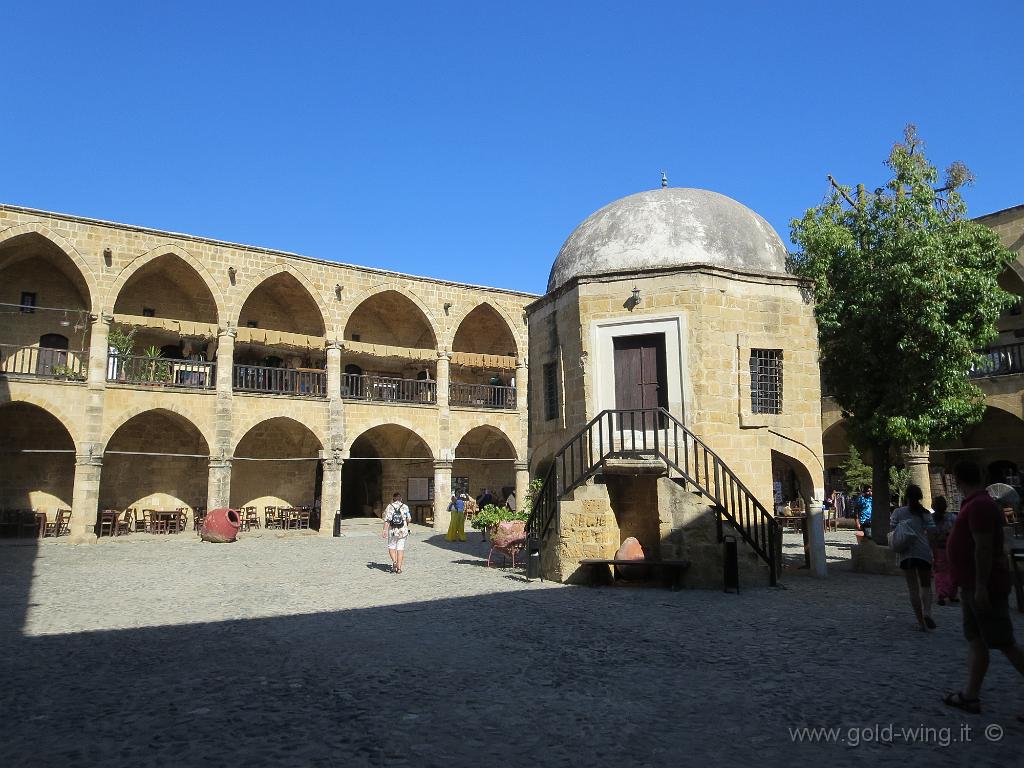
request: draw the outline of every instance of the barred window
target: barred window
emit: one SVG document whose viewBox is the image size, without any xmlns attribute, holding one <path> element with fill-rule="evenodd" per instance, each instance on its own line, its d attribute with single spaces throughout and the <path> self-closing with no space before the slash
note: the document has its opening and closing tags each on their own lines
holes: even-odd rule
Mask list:
<svg viewBox="0 0 1024 768">
<path fill-rule="evenodd" d="M 557 378 L 557 371 L 555 363 L 547 363 L 543 365 L 543 388 L 545 408 L 545 416 L 546 420 L 555 420 L 558 416 L 558 401 Z"/>
<path fill-rule="evenodd" d="M 783 376 L 782 378 L 783 356 L 782 350 L 752 349 L 750 359 L 751 397 L 751 406 L 753 414 L 778 414 L 782 412 Z"/>
</svg>

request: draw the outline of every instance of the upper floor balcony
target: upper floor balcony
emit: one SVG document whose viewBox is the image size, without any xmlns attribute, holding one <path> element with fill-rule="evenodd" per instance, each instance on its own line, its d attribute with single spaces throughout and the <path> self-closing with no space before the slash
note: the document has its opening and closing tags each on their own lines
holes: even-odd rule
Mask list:
<svg viewBox="0 0 1024 768">
<path fill-rule="evenodd" d="M 0 344 L 0 374 L 26 376 L 48 379 L 58 379 L 74 381 L 86 381 L 88 366 L 88 352 L 84 350 L 75 350 L 64 347 L 24 346 L 13 344 Z"/>
<path fill-rule="evenodd" d="M 969 373 L 970 378 L 983 378 L 1003 376 L 1024 373 L 1024 342 L 1011 344 L 991 346 L 983 352 L 984 357 L 983 361 L 973 367 Z"/>
</svg>

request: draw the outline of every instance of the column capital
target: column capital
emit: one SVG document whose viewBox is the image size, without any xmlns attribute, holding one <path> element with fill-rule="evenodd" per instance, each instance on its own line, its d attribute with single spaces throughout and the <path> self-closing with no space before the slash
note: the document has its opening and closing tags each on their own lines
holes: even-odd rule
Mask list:
<svg viewBox="0 0 1024 768">
<path fill-rule="evenodd" d="M 904 455 L 908 463 L 914 463 L 927 462 L 930 455 L 930 449 L 928 445 L 910 444 L 904 450 Z"/>
<path fill-rule="evenodd" d="M 451 471 L 453 465 L 452 461 L 439 460 L 433 463 L 433 467 L 435 471 Z"/>
<path fill-rule="evenodd" d="M 437 349 L 436 353 L 438 360 L 444 360 L 450 362 L 452 355 L 450 351 L 446 349 Z"/>
<path fill-rule="evenodd" d="M 113 314 L 102 312 L 98 313 L 93 313 L 89 314 L 89 321 L 94 324 L 101 323 L 108 325 L 112 324 L 114 320 Z"/>
<path fill-rule="evenodd" d="M 525 471 L 529 471 L 529 462 L 520 462 L 516 461 L 518 462 L 514 462 L 514 467 L 516 472 Z"/>
<path fill-rule="evenodd" d="M 229 469 L 232 465 L 232 458 L 225 456 L 211 456 L 209 459 L 209 467 L 212 469 Z"/>
<path fill-rule="evenodd" d="M 328 352 L 332 351 L 336 351 L 340 353 L 344 347 L 343 341 L 336 339 L 328 339 L 326 343 L 326 349 Z"/>
<path fill-rule="evenodd" d="M 528 369 L 528 363 L 526 357 L 517 358 L 516 363 L 516 370 L 523 369 Z"/>
<path fill-rule="evenodd" d="M 227 337 L 234 339 L 237 335 L 237 327 L 230 325 L 222 327 L 218 327 L 218 338 Z"/>
<path fill-rule="evenodd" d="M 76 454 L 75 459 L 76 466 L 85 466 L 102 467 L 102 455 L 96 455 L 89 453 L 85 454 Z"/>
</svg>

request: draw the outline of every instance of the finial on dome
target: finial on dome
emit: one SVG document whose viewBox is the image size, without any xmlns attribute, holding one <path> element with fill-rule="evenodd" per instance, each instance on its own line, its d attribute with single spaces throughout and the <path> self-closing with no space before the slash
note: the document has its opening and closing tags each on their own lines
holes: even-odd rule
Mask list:
<svg viewBox="0 0 1024 768">
<path fill-rule="evenodd" d="M 661 187 L 663 188 L 667 188 L 668 186 L 668 182 L 667 175 L 663 170 L 661 178 Z"/>
</svg>

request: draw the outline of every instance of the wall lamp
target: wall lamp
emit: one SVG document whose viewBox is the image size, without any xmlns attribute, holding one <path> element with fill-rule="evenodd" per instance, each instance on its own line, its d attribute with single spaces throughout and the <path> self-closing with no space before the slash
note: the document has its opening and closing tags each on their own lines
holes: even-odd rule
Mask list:
<svg viewBox="0 0 1024 768">
<path fill-rule="evenodd" d="M 628 311 L 632 311 L 640 302 L 640 292 L 638 288 L 634 286 L 630 296 L 623 305 Z"/>
<path fill-rule="evenodd" d="M 334 290 L 336 298 L 340 300 L 343 289 L 342 285 L 339 283 L 335 285 Z"/>
<path fill-rule="evenodd" d="M 445 302 L 444 305 L 444 311 L 446 315 L 449 314 L 449 311 L 453 305 L 451 302 Z"/>
<path fill-rule="evenodd" d="M 233 286 L 235 284 L 236 270 L 235 266 L 229 266 L 227 270 L 230 281 Z"/>
</svg>

